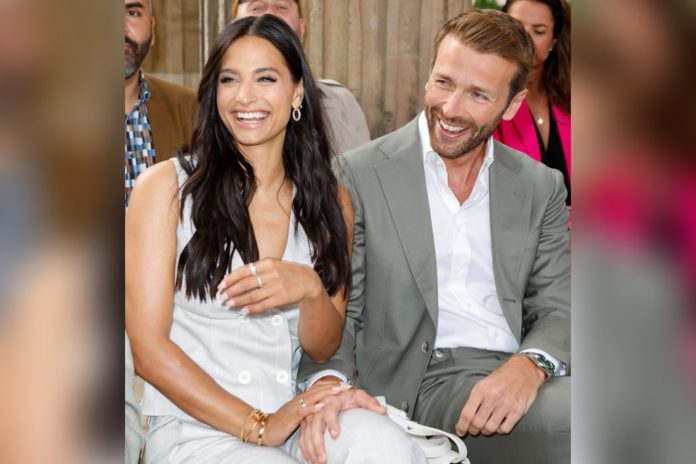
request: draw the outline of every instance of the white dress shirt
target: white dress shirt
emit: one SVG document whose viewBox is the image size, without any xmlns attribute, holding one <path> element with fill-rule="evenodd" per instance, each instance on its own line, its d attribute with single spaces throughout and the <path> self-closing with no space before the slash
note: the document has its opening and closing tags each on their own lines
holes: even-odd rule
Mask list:
<svg viewBox="0 0 696 464">
<path fill-rule="evenodd" d="M 421 113 L 418 123 L 422 146 L 426 186 L 430 208 L 437 267 L 438 299 L 438 328 L 435 346 L 441 348 L 450 348 L 464 346 L 513 353 L 520 348 L 510 328 L 498 299 L 493 272 L 490 221 L 489 169 L 494 160 L 492 143 L 487 142 L 483 162 L 469 197 L 461 204 L 448 185 L 448 172 L 443 160 L 431 147 L 425 114 Z"/>
</svg>

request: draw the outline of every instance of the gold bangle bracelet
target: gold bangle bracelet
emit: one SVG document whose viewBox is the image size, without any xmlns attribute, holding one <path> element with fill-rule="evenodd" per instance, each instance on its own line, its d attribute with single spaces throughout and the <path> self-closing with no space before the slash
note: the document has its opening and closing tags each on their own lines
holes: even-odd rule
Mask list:
<svg viewBox="0 0 696 464">
<path fill-rule="evenodd" d="M 240 440 L 243 442 L 247 442 L 251 433 L 254 429 L 262 417 L 264 413 L 259 409 L 254 409 L 245 419 L 240 430 Z M 244 431 L 250 419 L 252 420 L 255 419 L 255 423 L 251 430 L 245 435 Z"/>
<path fill-rule="evenodd" d="M 240 429 L 240 434 L 239 434 L 241 442 L 242 441 L 244 441 L 244 430 L 249 420 L 254 414 L 258 412 L 258 410 L 254 409 L 244 420 L 242 425 Z"/>
<path fill-rule="evenodd" d="M 261 424 L 259 429 L 257 442 L 257 446 L 263 446 L 263 437 L 265 430 L 267 422 L 267 419 L 271 416 L 269 415 L 271 414 L 268 413 L 264 414 L 261 420 Z"/>
<path fill-rule="evenodd" d="M 245 443 L 247 443 L 253 432 L 259 424 L 260 423 L 261 423 L 263 419 L 256 419 L 254 423 L 250 429 L 246 436 L 242 441 Z"/>
</svg>

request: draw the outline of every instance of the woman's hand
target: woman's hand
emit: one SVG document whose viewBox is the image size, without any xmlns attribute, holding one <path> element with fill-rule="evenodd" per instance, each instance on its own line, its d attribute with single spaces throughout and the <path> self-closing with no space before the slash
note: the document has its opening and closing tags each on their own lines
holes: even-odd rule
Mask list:
<svg viewBox="0 0 696 464">
<path fill-rule="evenodd" d="M 304 418 L 316 413 L 320 411 L 325 405 L 323 402 L 327 397 L 338 395 L 345 390 L 340 386 L 330 385 L 324 385 L 306 392 L 299 394 L 286 403 L 277 411 L 268 417 L 263 437 L 263 445 L 268 446 L 278 446 L 285 442 L 288 438 L 297 428 Z M 259 427 L 257 426 L 249 440 L 252 443 L 256 443 L 258 438 Z"/>
<path fill-rule="evenodd" d="M 284 261 L 274 258 L 265 258 L 260 261 L 239 267 L 223 278 L 218 287 L 219 299 L 230 308 L 239 309 L 252 314 L 259 313 L 282 306 L 290 304 L 295 304 L 307 298 L 316 298 L 324 291 L 322 283 L 314 269 L 308 266 Z"/>
<path fill-rule="evenodd" d="M 301 424 L 302 428 L 300 437 L 299 446 L 305 459 L 312 464 L 323 464 L 327 462 L 324 443 L 324 435 L 327 427 L 332 438 L 336 439 L 340 433 L 338 418 L 341 411 L 354 408 L 364 408 L 380 414 L 386 414 L 386 408 L 364 390 L 354 389 L 347 385 L 343 384 L 337 388 L 341 388 L 341 394 L 324 399 L 324 405 L 320 411 L 304 419 Z M 325 388 L 316 384 L 307 391 L 311 392 L 314 388 Z"/>
</svg>

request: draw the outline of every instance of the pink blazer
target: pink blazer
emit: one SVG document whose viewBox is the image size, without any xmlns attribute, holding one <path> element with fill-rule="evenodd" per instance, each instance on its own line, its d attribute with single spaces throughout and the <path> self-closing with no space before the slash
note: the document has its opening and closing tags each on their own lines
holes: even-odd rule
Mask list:
<svg viewBox="0 0 696 464">
<path fill-rule="evenodd" d="M 536 160 L 541 161 L 541 153 L 534 122 L 525 98 L 514 118 L 509 121 L 502 120 L 493 135 L 495 139 L 515 149 L 527 154 Z M 564 112 L 557 106 L 553 104 L 552 109 L 557 125 L 563 149 L 565 155 L 569 178 L 571 178 L 571 131 L 570 116 Z"/>
</svg>

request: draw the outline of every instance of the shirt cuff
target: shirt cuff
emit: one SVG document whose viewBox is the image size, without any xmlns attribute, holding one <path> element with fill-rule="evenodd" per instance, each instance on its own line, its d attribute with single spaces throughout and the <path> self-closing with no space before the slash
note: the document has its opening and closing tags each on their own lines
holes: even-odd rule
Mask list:
<svg viewBox="0 0 696 464">
<path fill-rule="evenodd" d="M 521 353 L 534 353 L 539 354 L 543 356 L 551 362 L 555 367 L 553 376 L 563 376 L 567 375 L 567 368 L 566 364 L 560 361 L 556 358 L 550 355 L 546 352 L 542 350 L 531 348 L 533 349 L 526 349 L 521 351 Z"/>
<path fill-rule="evenodd" d="M 336 370 L 331 369 L 327 369 L 318 372 L 309 377 L 305 381 L 298 384 L 298 389 L 305 391 L 309 388 L 315 383 L 321 379 L 328 376 L 334 376 L 340 379 L 344 383 L 350 385 L 351 384 L 347 377 L 342 373 Z"/>
</svg>

